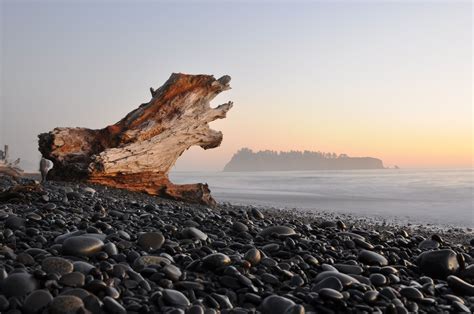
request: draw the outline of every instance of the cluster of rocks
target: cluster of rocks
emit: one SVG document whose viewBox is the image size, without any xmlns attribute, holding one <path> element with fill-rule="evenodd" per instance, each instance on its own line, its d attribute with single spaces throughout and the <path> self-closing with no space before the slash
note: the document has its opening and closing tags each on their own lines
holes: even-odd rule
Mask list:
<svg viewBox="0 0 474 314">
<path fill-rule="evenodd" d="M 340 220 L 335 216 L 331 219 L 255 208 L 221 205 L 214 209 L 165 200 L 140 194 L 94 186 L 57 182 L 46 182 L 42 189 L 11 193 L 0 202 L 0 313 L 276 313 L 317 313 L 356 312 L 379 313 L 440 312 L 469 312 L 474 310 L 474 241 L 452 243 L 449 234 L 438 233 L 427 235 L 403 227 L 367 226 Z M 0 191 L 7 189 L 11 183 L 0 179 Z"/>
</svg>

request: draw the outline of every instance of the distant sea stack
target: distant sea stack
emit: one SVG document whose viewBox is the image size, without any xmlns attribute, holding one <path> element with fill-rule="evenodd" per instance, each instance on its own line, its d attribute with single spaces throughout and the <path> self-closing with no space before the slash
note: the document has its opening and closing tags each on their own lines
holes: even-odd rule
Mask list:
<svg viewBox="0 0 474 314">
<path fill-rule="evenodd" d="M 299 151 L 279 152 L 266 150 L 266 151 L 253 152 L 251 149 L 243 148 L 237 152 L 225 166 L 223 171 L 228 172 L 251 171 L 288 171 L 311 170 L 343 170 L 366 169 L 384 169 L 383 161 L 379 159 L 371 157 L 350 157 L 344 154 L 337 155 L 334 153 L 329 153 L 306 151 Z"/>
</svg>

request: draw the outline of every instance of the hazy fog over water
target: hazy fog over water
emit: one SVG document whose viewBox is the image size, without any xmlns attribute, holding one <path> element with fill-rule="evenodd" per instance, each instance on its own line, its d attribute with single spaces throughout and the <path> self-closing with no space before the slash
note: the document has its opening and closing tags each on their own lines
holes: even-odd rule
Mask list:
<svg viewBox="0 0 474 314">
<path fill-rule="evenodd" d="M 380 169 L 382 170 L 318 171 L 260 172 L 173 172 L 170 177 L 175 183 L 207 182 L 215 198 L 221 202 L 227 201 L 235 204 L 260 205 L 282 208 L 294 208 L 315 211 L 322 210 L 364 216 L 377 217 L 391 221 L 416 224 L 425 223 L 469 227 L 474 228 L 473 188 L 474 184 L 474 171 L 470 169 L 458 169 L 432 170 L 428 169 L 410 170 Z"/>
</svg>

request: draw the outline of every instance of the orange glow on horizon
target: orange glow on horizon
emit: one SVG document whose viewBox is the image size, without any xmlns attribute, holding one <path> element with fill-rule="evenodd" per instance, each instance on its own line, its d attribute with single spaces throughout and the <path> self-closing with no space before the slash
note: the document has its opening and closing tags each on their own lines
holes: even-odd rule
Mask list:
<svg viewBox="0 0 474 314">
<path fill-rule="evenodd" d="M 399 121 L 385 121 L 385 125 L 379 122 L 369 123 L 365 121 L 351 120 L 343 117 L 333 123 L 329 121 L 324 121 L 319 117 L 301 116 L 296 124 L 291 117 L 270 113 L 263 119 L 259 116 L 245 116 L 245 112 L 237 107 L 236 112 L 230 112 L 229 117 L 225 120 L 214 122 L 210 127 L 222 131 L 224 135 L 222 146 L 214 150 L 204 151 L 199 148 L 193 148 L 182 156 L 177 165 L 212 163 L 222 168 L 237 150 L 246 147 L 256 151 L 263 150 L 286 151 L 290 150 L 332 152 L 339 154 L 344 153 L 350 156 L 359 157 L 371 156 L 383 160 L 385 166 L 392 167 L 396 165 L 402 168 L 473 168 L 473 139 L 471 126 L 465 124 L 453 125 L 449 128 L 440 127 L 435 123 L 421 127 L 415 122 L 406 122 L 401 126 Z"/>
</svg>

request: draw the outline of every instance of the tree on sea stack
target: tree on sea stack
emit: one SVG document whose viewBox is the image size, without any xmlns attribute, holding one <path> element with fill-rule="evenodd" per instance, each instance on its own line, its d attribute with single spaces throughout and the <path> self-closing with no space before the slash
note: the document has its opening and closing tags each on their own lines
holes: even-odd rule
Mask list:
<svg viewBox="0 0 474 314">
<path fill-rule="evenodd" d="M 224 118 L 233 105 L 231 101 L 214 108 L 210 108 L 210 101 L 221 92 L 230 89 L 229 83 L 231 78 L 227 75 L 216 80 L 212 75 L 191 75 L 175 73 L 157 90 L 150 88 L 152 99 L 131 112 L 118 122 L 102 129 L 72 128 L 59 127 L 47 133 L 39 134 L 39 149 L 43 157 L 53 161 L 54 167 L 48 175 L 50 179 L 79 180 L 135 191 L 139 191 L 168 198 L 209 205 L 216 205 L 207 184 L 196 184 L 176 185 L 170 182 L 168 173 L 180 155 L 194 144 L 206 149 L 218 147 L 223 137 L 221 132 L 210 129 L 208 123 L 217 119 Z"/>
</svg>

